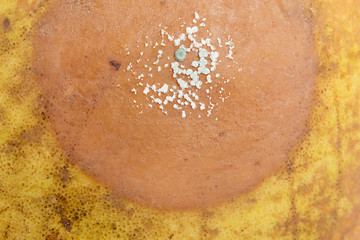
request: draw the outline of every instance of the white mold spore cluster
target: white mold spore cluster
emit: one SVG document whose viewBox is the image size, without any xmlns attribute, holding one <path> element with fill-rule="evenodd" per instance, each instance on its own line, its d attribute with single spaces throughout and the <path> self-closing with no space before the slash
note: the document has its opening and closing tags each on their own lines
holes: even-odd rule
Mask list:
<svg viewBox="0 0 360 240">
<path fill-rule="evenodd" d="M 161 43 L 153 42 L 146 37 L 144 44 L 144 48 L 152 48 L 157 50 L 157 56 L 153 62 L 144 56 L 144 52 L 140 52 L 139 59 L 135 62 L 130 64 L 126 67 L 126 71 L 130 71 L 133 77 L 129 81 L 134 83 L 130 90 L 134 95 L 143 94 L 148 102 L 145 107 L 160 109 L 167 116 L 170 109 L 177 111 L 182 118 L 196 114 L 197 118 L 206 117 L 210 117 L 213 111 L 218 105 L 218 101 L 214 101 L 214 95 L 223 102 L 230 97 L 230 92 L 226 92 L 225 85 L 235 78 L 226 78 L 220 75 L 217 71 L 217 67 L 230 68 L 229 64 L 225 66 L 221 66 L 222 62 L 221 59 L 228 59 L 236 64 L 238 63 L 233 60 L 233 51 L 235 46 L 229 34 L 226 39 L 214 38 L 209 30 L 205 30 L 206 22 L 206 18 L 200 19 L 199 13 L 195 12 L 195 16 L 190 26 L 185 27 L 185 23 L 180 26 L 185 30 L 179 36 L 175 37 L 169 34 L 166 26 L 159 25 L 161 37 Z M 174 54 L 176 49 L 183 48 L 187 53 L 187 58 L 190 58 L 190 62 L 187 66 L 182 62 L 176 61 L 174 55 L 170 56 L 164 56 L 164 49 L 170 47 L 174 48 Z M 155 74 L 163 71 L 171 71 L 171 75 L 173 79 L 172 84 L 157 81 Z M 148 71 L 141 73 L 134 72 L 134 65 L 140 65 Z M 219 49 L 226 48 L 227 56 L 220 56 Z M 144 107 L 133 98 L 133 104 L 138 108 Z M 206 38 L 197 37 L 200 32 L 207 36 Z M 126 49 L 126 55 L 130 55 L 129 49 Z M 144 112 L 139 110 L 139 115 Z"/>
</svg>

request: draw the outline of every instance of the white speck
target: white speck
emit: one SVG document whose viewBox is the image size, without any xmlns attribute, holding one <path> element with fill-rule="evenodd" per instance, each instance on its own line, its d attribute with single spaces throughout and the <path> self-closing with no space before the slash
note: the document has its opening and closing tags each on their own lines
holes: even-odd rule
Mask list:
<svg viewBox="0 0 360 240">
<path fill-rule="evenodd" d="M 156 91 L 156 85 L 154 83 L 151 87 L 152 90 L 155 91 Z"/>
<path fill-rule="evenodd" d="M 186 116 L 186 112 L 184 111 L 182 111 L 182 118 L 185 118 Z"/>
<path fill-rule="evenodd" d="M 159 89 L 158 88 L 158 92 L 167 93 L 168 91 L 168 86 L 169 85 L 165 84 Z"/>
<path fill-rule="evenodd" d="M 160 105 L 162 104 L 162 100 L 161 99 L 152 97 L 154 102 L 160 104 Z M 160 106 L 160 108 L 161 107 L 163 106 Z"/>
<path fill-rule="evenodd" d="M 181 107 L 176 104 L 174 104 L 173 107 L 174 109 L 181 110 L 183 108 Z"/>
<path fill-rule="evenodd" d="M 171 97 L 172 96 L 167 96 L 166 99 L 166 101 L 171 102 L 173 102 L 175 98 L 175 94 Z"/>
<path fill-rule="evenodd" d="M 192 28 L 191 27 L 187 27 L 186 30 L 187 35 L 188 34 L 192 34 Z"/>
<path fill-rule="evenodd" d="M 211 52 L 210 57 L 210 59 L 214 62 L 216 62 L 218 57 L 219 57 L 219 53 L 217 52 Z"/>
<path fill-rule="evenodd" d="M 202 73 L 206 75 L 210 73 L 210 70 L 208 68 L 204 68 L 202 71 Z"/>
<path fill-rule="evenodd" d="M 193 61 L 191 65 L 196 68 L 199 66 L 199 62 L 197 61 Z"/>
<path fill-rule="evenodd" d="M 178 79 L 177 80 L 177 81 L 181 89 L 184 89 L 189 87 L 187 82 L 186 82 L 180 78 Z"/>
<path fill-rule="evenodd" d="M 200 49 L 199 53 L 199 57 L 202 58 L 206 58 L 208 55 L 209 54 L 207 50 L 205 49 Z"/>
<path fill-rule="evenodd" d="M 199 15 L 196 11 L 195 14 L 195 19 L 199 19 Z"/>
<path fill-rule="evenodd" d="M 207 83 L 211 83 L 212 82 L 211 77 L 211 75 L 207 75 Z"/>
<path fill-rule="evenodd" d="M 217 38 L 219 46 L 220 47 L 222 47 L 222 42 L 220 38 Z"/>
<path fill-rule="evenodd" d="M 150 91 L 148 87 L 146 87 L 143 92 L 146 96 L 149 92 Z"/>
<path fill-rule="evenodd" d="M 137 92 L 135 88 L 134 88 L 130 91 L 133 92 L 136 94 L 137 94 Z"/>
<path fill-rule="evenodd" d="M 192 100 L 187 93 L 186 95 L 185 93 L 184 97 L 187 101 L 192 102 Z"/>
<path fill-rule="evenodd" d="M 227 55 L 226 56 L 227 58 L 232 59 L 233 59 L 232 54 L 233 56 L 233 51 L 232 51 L 234 48 L 234 44 L 231 40 L 227 42 L 226 41 L 225 45 L 229 46 L 229 51 Z"/>
<path fill-rule="evenodd" d="M 181 98 L 185 95 L 184 94 L 183 90 L 179 90 L 178 93 L 178 98 Z"/>
</svg>

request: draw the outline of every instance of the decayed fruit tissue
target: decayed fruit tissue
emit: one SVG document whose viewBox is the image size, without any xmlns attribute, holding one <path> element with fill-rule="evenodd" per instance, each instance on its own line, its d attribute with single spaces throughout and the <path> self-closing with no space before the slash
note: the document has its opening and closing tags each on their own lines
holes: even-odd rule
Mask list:
<svg viewBox="0 0 360 240">
<path fill-rule="evenodd" d="M 360 24 L 360 2 L 353 0 L 268 0 L 201 0 L 197 1 L 157 0 L 1 0 L 0 10 L 0 239 L 311 239 L 360 239 Z"/>
</svg>

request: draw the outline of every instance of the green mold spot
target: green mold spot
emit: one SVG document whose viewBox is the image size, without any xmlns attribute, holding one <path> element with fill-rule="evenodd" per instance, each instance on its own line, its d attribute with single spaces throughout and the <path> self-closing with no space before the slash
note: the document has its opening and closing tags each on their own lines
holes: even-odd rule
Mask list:
<svg viewBox="0 0 360 240">
<path fill-rule="evenodd" d="M 178 48 L 180 49 L 177 49 L 175 53 L 175 57 L 177 61 L 184 61 L 184 60 L 186 57 L 186 51 L 182 48 Z"/>
</svg>

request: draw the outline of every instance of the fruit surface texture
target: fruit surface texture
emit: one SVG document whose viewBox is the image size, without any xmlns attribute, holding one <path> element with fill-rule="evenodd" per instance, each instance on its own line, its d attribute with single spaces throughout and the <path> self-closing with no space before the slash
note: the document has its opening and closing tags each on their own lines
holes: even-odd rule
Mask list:
<svg viewBox="0 0 360 240">
<path fill-rule="evenodd" d="M 249 191 L 230 201 L 226 201 L 216 206 L 193 210 L 161 210 L 124 200 L 88 176 L 78 167 L 69 163 L 69 156 L 62 149 L 49 122 L 41 89 L 38 85 L 36 71 L 33 66 L 34 52 L 34 34 L 41 19 L 56 1 L 2 0 L 0 6 L 0 215 L 0 239 L 7 239 L 293 239 L 360 239 L 360 231 L 360 41 L 360 2 L 348 0 L 323 0 L 305 1 L 306 12 L 313 25 L 312 32 L 318 66 L 314 92 L 315 97 L 306 135 L 290 155 L 288 160 L 275 174 L 266 178 Z M 91 1 L 74 1 L 70 4 L 86 9 L 91 6 Z"/>
</svg>

